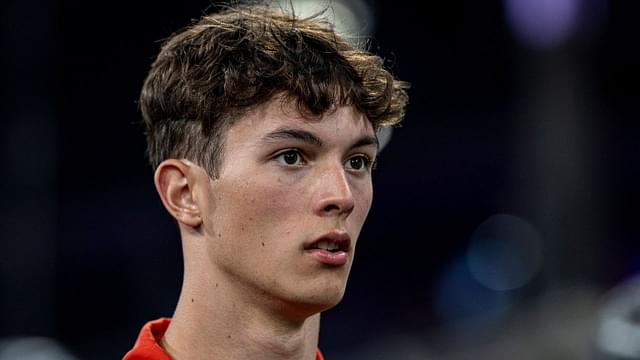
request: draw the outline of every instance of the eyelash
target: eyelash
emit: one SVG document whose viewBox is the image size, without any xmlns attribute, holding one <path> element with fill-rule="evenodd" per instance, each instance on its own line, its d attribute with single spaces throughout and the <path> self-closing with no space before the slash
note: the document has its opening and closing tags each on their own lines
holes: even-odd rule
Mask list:
<svg viewBox="0 0 640 360">
<path fill-rule="evenodd" d="M 372 161 L 368 156 L 360 154 L 360 155 L 353 156 L 346 160 L 346 164 L 347 163 L 354 159 L 362 159 L 362 168 L 360 169 L 352 169 L 358 171 L 368 170 L 372 168 Z"/>
<path fill-rule="evenodd" d="M 276 154 L 273 158 L 275 160 L 286 166 L 298 166 L 303 165 L 307 163 L 304 154 L 301 150 L 297 149 L 286 149 Z M 367 155 L 363 154 L 359 154 L 348 158 L 345 162 L 345 164 L 350 161 L 354 159 L 362 159 L 363 164 L 361 169 L 352 169 L 358 171 L 369 170 L 375 168 L 376 162 L 370 159 Z M 288 154 L 295 154 L 297 157 L 295 163 L 289 164 L 283 157 Z M 299 161 L 302 164 L 298 164 Z M 281 160 L 277 159 L 281 158 Z"/>
<path fill-rule="evenodd" d="M 287 160 L 284 160 L 284 156 L 288 154 L 296 154 L 298 158 L 296 159 L 299 161 L 303 161 L 301 162 L 306 163 L 305 157 L 303 153 L 298 149 L 286 149 L 276 154 L 273 158 L 275 160 L 279 159 L 277 158 L 282 158 L 282 161 L 278 161 L 280 162 L 284 165 L 291 166 L 298 166 L 298 164 L 290 164 L 285 161 Z"/>
</svg>

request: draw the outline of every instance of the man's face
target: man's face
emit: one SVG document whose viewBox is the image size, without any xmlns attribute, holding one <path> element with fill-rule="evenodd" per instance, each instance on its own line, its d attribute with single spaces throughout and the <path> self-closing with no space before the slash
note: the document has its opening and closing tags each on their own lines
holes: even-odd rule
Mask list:
<svg viewBox="0 0 640 360">
<path fill-rule="evenodd" d="M 206 206 L 202 209 L 203 231 L 209 246 L 209 259 L 243 301 L 261 301 L 264 297 L 315 312 L 328 308 L 338 303 L 343 295 L 354 256 L 356 241 L 371 205 L 372 199 L 371 165 L 377 153 L 377 142 L 370 122 L 351 107 L 344 106 L 318 120 L 303 119 L 292 106 L 285 106 L 278 99 L 238 120 L 227 132 L 222 165 L 217 180 L 210 180 L 206 190 Z"/>
</svg>

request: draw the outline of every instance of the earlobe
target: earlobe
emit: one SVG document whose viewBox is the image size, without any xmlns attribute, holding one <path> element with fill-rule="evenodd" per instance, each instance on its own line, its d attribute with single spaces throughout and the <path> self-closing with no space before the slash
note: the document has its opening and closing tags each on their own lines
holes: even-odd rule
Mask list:
<svg viewBox="0 0 640 360">
<path fill-rule="evenodd" d="M 154 177 L 155 186 L 166 209 L 178 222 L 191 227 L 197 227 L 202 223 L 202 219 L 200 215 L 200 209 L 193 193 L 193 182 L 196 180 L 190 178 L 192 173 L 190 168 L 193 164 L 175 159 L 169 159 L 162 162 L 156 170 Z"/>
</svg>

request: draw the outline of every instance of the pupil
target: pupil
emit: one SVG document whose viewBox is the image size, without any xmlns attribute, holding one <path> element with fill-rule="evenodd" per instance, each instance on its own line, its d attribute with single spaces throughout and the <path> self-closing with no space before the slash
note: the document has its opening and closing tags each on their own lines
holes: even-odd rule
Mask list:
<svg viewBox="0 0 640 360">
<path fill-rule="evenodd" d="M 362 165 L 362 159 L 360 158 L 353 158 L 350 160 L 352 168 L 357 169 L 361 169 Z"/>
<path fill-rule="evenodd" d="M 298 157 L 297 153 L 293 152 L 288 152 L 284 154 L 284 159 L 287 164 L 295 164 L 297 161 L 297 157 Z"/>
</svg>

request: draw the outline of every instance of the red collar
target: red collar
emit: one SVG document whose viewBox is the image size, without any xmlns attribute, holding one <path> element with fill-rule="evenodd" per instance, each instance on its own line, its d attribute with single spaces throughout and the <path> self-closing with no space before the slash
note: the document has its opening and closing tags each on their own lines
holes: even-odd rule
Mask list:
<svg viewBox="0 0 640 360">
<path fill-rule="evenodd" d="M 166 353 L 159 343 L 166 331 L 170 323 L 171 319 L 169 318 L 160 318 L 146 323 L 141 330 L 133 348 L 124 356 L 123 360 L 172 360 L 170 356 Z M 316 351 L 316 360 L 325 360 L 318 348 Z"/>
<path fill-rule="evenodd" d="M 124 356 L 123 360 L 172 360 L 170 356 L 166 353 L 159 343 L 166 331 L 170 323 L 171 318 L 161 318 L 156 320 L 146 323 L 141 330 L 133 348 Z"/>
</svg>

